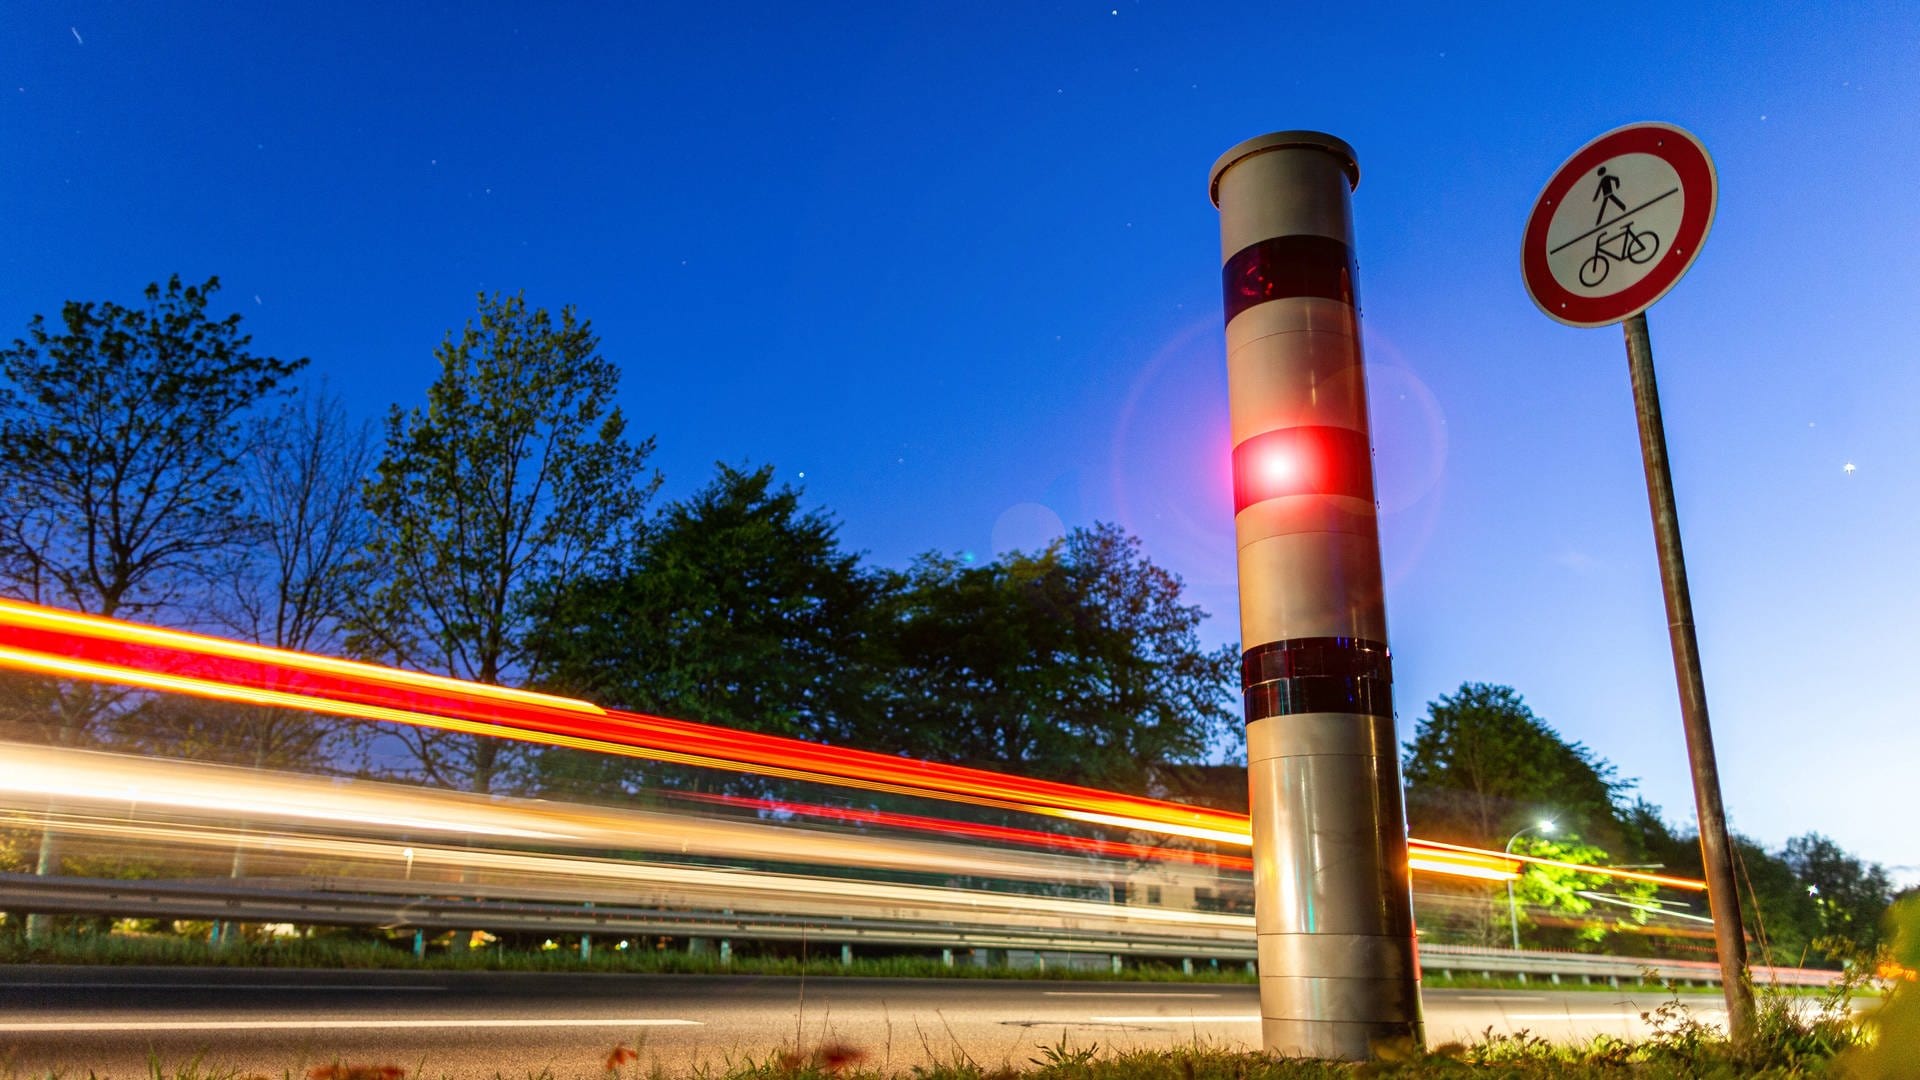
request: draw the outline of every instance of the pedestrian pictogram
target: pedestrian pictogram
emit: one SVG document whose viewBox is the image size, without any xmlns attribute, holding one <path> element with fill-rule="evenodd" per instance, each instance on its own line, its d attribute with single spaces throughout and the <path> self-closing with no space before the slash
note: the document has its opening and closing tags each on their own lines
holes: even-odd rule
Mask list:
<svg viewBox="0 0 1920 1080">
<path fill-rule="evenodd" d="M 1611 202 L 1625 212 L 1626 207 L 1616 193 L 1622 183 L 1617 175 L 1609 175 L 1605 166 L 1601 166 L 1596 170 L 1600 180 L 1593 198 L 1600 203 L 1600 211 L 1596 218 L 1596 225 L 1600 224 L 1607 212 L 1607 204 Z"/>
<path fill-rule="evenodd" d="M 1672 287 L 1693 261 L 1711 223 L 1717 195 L 1714 169 L 1703 147 L 1688 133 L 1672 125 L 1645 123 L 1618 129 L 1590 142 L 1558 169 L 1534 206 L 1523 239 L 1522 266 L 1529 293 L 1547 315 L 1575 326 L 1597 326 L 1617 322 L 1645 309 Z"/>
</svg>

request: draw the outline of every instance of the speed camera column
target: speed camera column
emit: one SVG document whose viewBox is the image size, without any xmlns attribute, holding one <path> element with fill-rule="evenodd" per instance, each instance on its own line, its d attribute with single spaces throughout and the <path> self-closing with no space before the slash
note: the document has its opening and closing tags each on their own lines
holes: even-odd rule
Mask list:
<svg viewBox="0 0 1920 1080">
<path fill-rule="evenodd" d="M 1352 148 L 1327 134 L 1295 131 L 1256 137 L 1229 150 L 1212 168 L 1209 191 L 1220 211 L 1247 734 L 1263 1044 L 1272 1053 L 1350 1060 L 1367 1059 L 1382 1042 L 1423 1040 L 1402 791 L 1400 784 L 1350 222 L 1350 195 L 1360 176 Z"/>
</svg>

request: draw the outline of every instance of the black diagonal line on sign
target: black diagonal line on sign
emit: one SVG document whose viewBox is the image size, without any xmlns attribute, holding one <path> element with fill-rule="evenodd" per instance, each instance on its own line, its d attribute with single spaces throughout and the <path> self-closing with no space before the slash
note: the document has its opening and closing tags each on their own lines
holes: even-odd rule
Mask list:
<svg viewBox="0 0 1920 1080">
<path fill-rule="evenodd" d="M 1557 247 L 1550 249 L 1549 254 L 1556 254 L 1560 251 L 1656 203 L 1679 192 L 1681 188 L 1677 187 L 1669 191 L 1622 213 L 1569 240 Z"/>
</svg>

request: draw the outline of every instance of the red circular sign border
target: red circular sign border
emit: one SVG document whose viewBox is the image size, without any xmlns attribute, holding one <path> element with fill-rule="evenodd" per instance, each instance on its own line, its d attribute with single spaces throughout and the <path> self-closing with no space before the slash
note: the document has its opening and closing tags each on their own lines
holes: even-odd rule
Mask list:
<svg viewBox="0 0 1920 1080">
<path fill-rule="evenodd" d="M 1646 309 L 1668 292 L 1687 271 L 1697 256 L 1717 207 L 1717 178 L 1712 162 L 1700 140 L 1675 125 L 1647 121 L 1609 131 L 1587 144 L 1561 165 L 1536 199 L 1522 240 L 1522 273 L 1530 297 L 1543 313 L 1562 323 L 1582 327 L 1610 326 Z M 1547 268 L 1546 233 L 1554 210 L 1576 182 L 1601 163 L 1624 153 L 1649 153 L 1666 161 L 1678 173 L 1686 199 L 1678 234 L 1669 241 L 1669 257 L 1662 259 L 1650 274 L 1623 291 L 1604 297 L 1581 297 L 1558 285 Z M 1703 186 L 1708 197 L 1697 197 Z"/>
</svg>

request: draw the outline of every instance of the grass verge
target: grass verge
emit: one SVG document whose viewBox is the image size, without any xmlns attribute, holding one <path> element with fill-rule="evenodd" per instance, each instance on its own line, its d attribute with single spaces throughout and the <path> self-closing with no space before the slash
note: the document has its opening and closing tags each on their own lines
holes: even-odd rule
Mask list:
<svg viewBox="0 0 1920 1080">
<path fill-rule="evenodd" d="M 856 957 L 848 965 L 831 955 L 807 959 L 737 954 L 724 964 L 716 953 L 694 954 L 673 950 L 599 948 L 584 962 L 572 949 L 536 951 L 492 946 L 459 953 L 437 948 L 418 958 L 405 948 L 379 942 L 325 938 L 291 938 L 212 944 L 196 937 L 102 934 L 52 937 L 29 943 L 20 938 L 0 939 L 0 964 L 129 965 L 579 973 L 800 975 L 899 978 L 970 978 L 1254 984 L 1257 979 L 1241 965 L 1197 966 L 1189 973 L 1174 964 L 1130 961 L 1117 973 L 1106 967 L 1093 968 L 981 966 L 962 962 L 948 967 L 935 957 Z M 1655 993 L 1668 987 L 1655 979 L 1623 980 L 1617 987 L 1598 980 L 1588 985 L 1571 978 L 1554 985 L 1543 979 L 1523 980 L 1515 976 L 1428 973 L 1423 984 L 1430 989 L 1576 990 Z M 1817 987 L 1782 992 L 1819 995 Z M 1701 987 L 1699 993 L 1718 993 L 1714 987 Z"/>
<path fill-rule="evenodd" d="M 199 939 L 157 935 L 87 934 L 26 941 L 19 938 L 0 940 L 0 964 L 151 965 L 452 971 L 490 971 L 849 976 L 908 978 L 992 978 L 1115 981 L 1174 981 L 1252 984 L 1256 979 L 1241 966 L 1197 966 L 1190 974 L 1171 964 L 1130 962 L 1117 973 L 1106 967 L 1090 969 L 983 966 L 961 963 L 947 966 L 936 957 L 857 957 L 844 965 L 836 955 L 806 959 L 736 954 L 725 963 L 714 953 L 696 954 L 673 950 L 599 948 L 583 961 L 574 950 L 521 950 L 493 947 L 465 951 L 433 950 L 418 958 L 405 949 L 377 942 L 316 938 L 292 938 L 212 944 Z"/>
</svg>

